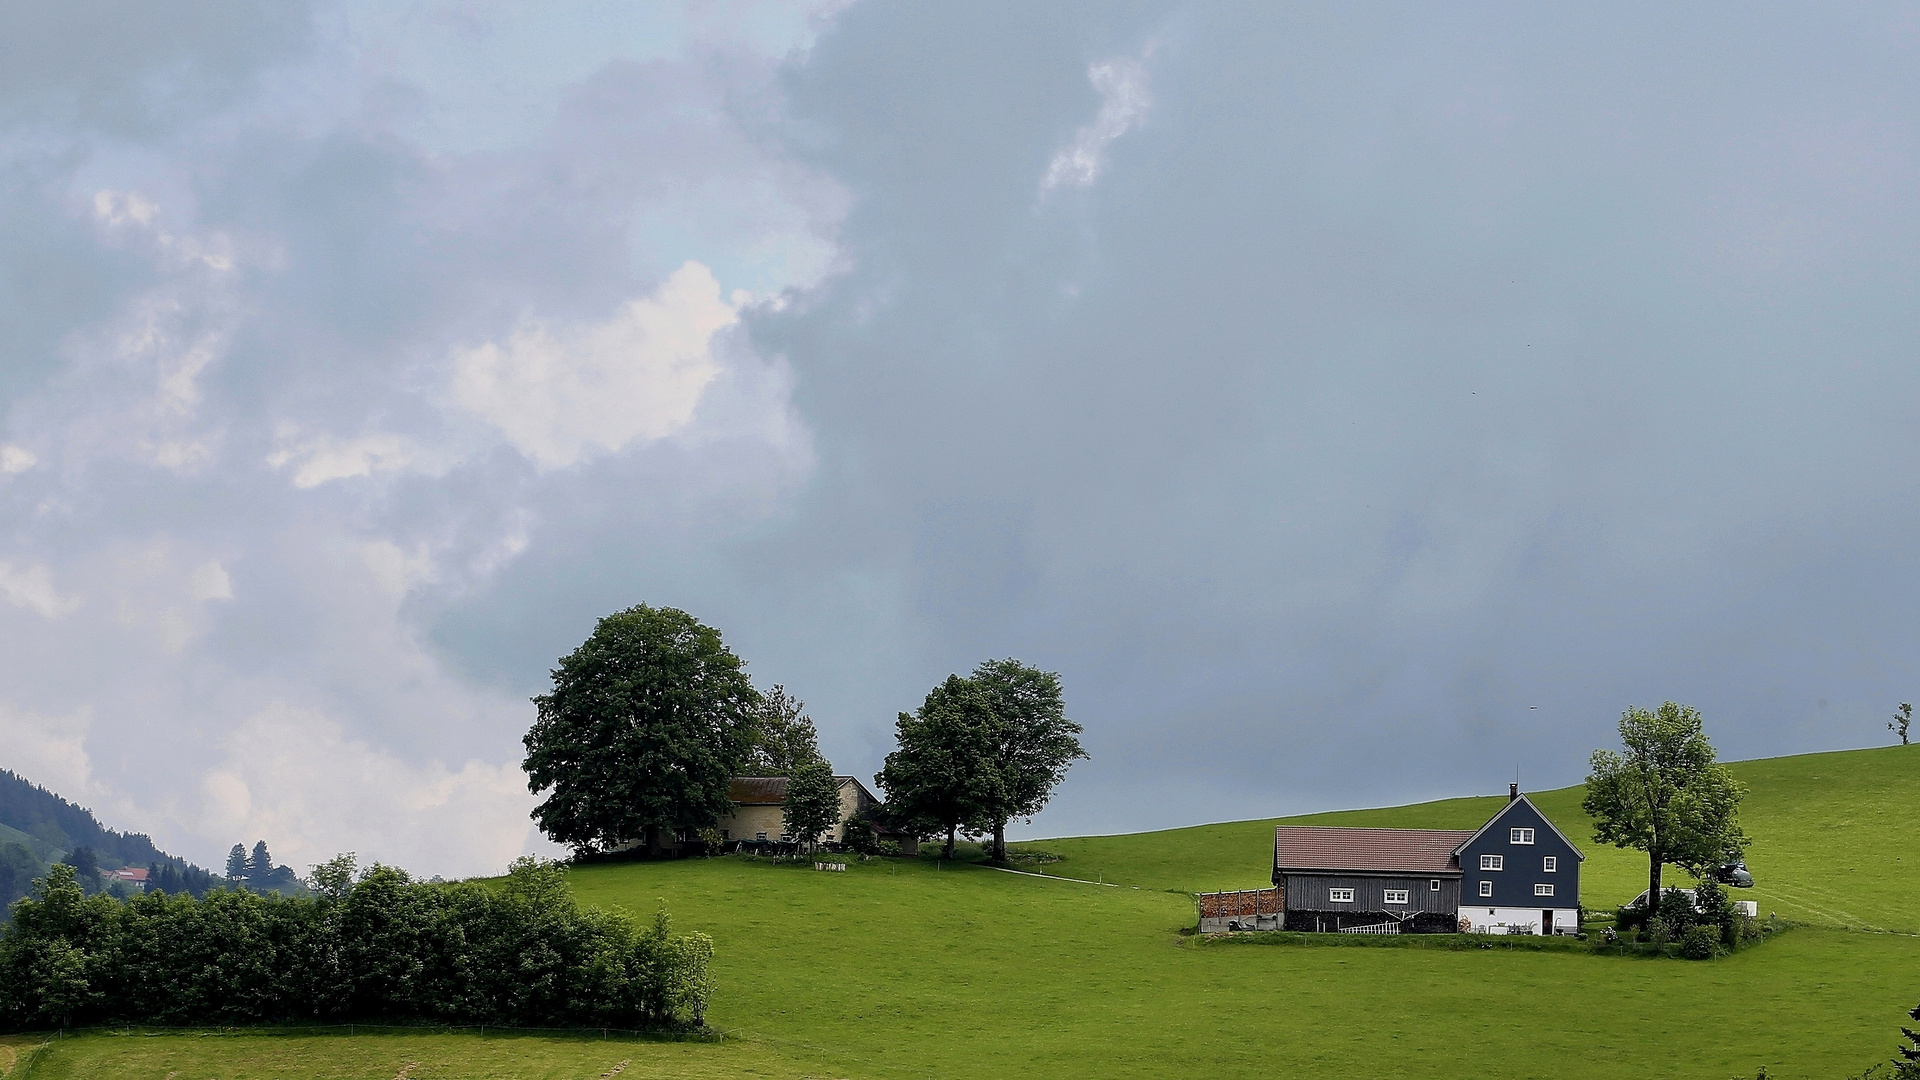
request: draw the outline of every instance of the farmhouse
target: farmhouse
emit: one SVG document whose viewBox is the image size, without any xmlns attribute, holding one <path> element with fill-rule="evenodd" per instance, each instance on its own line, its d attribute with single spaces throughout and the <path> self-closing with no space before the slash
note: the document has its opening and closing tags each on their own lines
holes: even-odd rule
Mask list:
<svg viewBox="0 0 1920 1080">
<path fill-rule="evenodd" d="M 788 780 L 784 777 L 735 777 L 730 785 L 732 812 L 716 824 L 724 844 L 790 843 L 793 838 L 786 830 L 783 811 Z M 880 801 L 855 776 L 835 776 L 839 794 L 838 822 L 820 839 L 832 844 L 845 843 L 846 820 L 878 805 Z M 882 837 L 901 843 L 904 853 L 917 853 L 917 839 L 909 835 L 882 830 Z"/>
<path fill-rule="evenodd" d="M 1578 932 L 1580 852 L 1514 785 L 1507 805 L 1476 831 L 1284 826 L 1276 828 L 1273 876 L 1281 924 L 1288 930 L 1363 933 L 1491 932 L 1495 933 L 1570 934 Z"/>
</svg>

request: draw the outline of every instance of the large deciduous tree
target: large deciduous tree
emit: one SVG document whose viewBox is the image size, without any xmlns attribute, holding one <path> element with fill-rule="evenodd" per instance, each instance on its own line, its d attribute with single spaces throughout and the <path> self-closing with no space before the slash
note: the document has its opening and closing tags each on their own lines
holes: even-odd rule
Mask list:
<svg viewBox="0 0 1920 1080">
<path fill-rule="evenodd" d="M 656 848 L 663 830 L 710 827 L 730 811 L 729 786 L 751 749 L 760 697 L 745 674 L 742 661 L 724 645 L 720 634 L 681 610 L 640 605 L 600 619 L 590 637 L 552 670 L 552 692 L 534 698 L 538 717 L 524 740 L 530 791 L 547 795 L 532 813 L 540 828 L 555 841 L 585 852 L 643 839 Z"/>
<path fill-rule="evenodd" d="M 839 821 L 840 804 L 838 786 L 830 765 L 817 756 L 789 771 L 783 808 L 783 818 L 787 831 L 805 848 L 809 849 Z"/>
<path fill-rule="evenodd" d="M 1737 809 L 1745 790 L 1717 760 L 1698 711 L 1669 701 L 1654 711 L 1629 707 L 1618 725 L 1624 751 L 1596 750 L 1592 755 L 1583 808 L 1595 820 L 1594 841 L 1646 851 L 1649 859 L 1649 903 L 1658 902 L 1663 866 L 1670 863 L 1701 874 L 1740 856 L 1748 843 L 1737 822 Z"/>
<path fill-rule="evenodd" d="M 986 694 L 970 680 L 953 675 L 930 691 L 918 711 L 899 714 L 896 725 L 897 749 L 887 757 L 875 781 L 886 792 L 889 811 L 895 821 L 920 835 L 945 833 L 944 858 L 952 858 L 958 830 L 974 831 L 987 815 L 987 808 L 1005 803 L 1001 777 L 992 765 L 994 715 Z"/>
<path fill-rule="evenodd" d="M 989 749 L 991 767 L 1000 780 L 987 790 L 992 799 L 983 803 L 983 822 L 993 834 L 991 859 L 1005 862 L 1005 827 L 1010 818 L 1034 814 L 1043 807 L 1073 761 L 1087 757 L 1077 737 L 1084 729 L 1065 717 L 1060 676 L 1010 659 L 985 661 L 976 668 L 970 680 L 984 696 L 993 718 Z"/>
</svg>

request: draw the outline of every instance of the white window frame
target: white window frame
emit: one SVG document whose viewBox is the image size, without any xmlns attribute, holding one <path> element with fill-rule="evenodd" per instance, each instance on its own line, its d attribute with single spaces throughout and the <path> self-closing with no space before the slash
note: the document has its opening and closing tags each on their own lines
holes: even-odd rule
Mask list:
<svg viewBox="0 0 1920 1080">
<path fill-rule="evenodd" d="M 1354 888 L 1329 888 L 1329 903 L 1354 903 Z"/>
<path fill-rule="evenodd" d="M 1493 894 L 1493 882 L 1489 880 L 1481 880 L 1479 887 L 1479 895 L 1482 897 L 1491 897 Z"/>
<path fill-rule="evenodd" d="M 756 842 L 766 842 L 768 833 L 762 831 L 756 833 Z"/>
<path fill-rule="evenodd" d="M 1409 904 L 1409 890 L 1396 890 L 1390 889 L 1384 891 L 1384 904 L 1405 906 Z"/>
<path fill-rule="evenodd" d="M 1517 845 L 1533 845 L 1535 841 L 1535 830 L 1531 828 L 1510 828 L 1510 843 Z"/>
<path fill-rule="evenodd" d="M 1557 872 L 1557 856 L 1545 856 L 1543 859 L 1543 872 L 1553 873 Z"/>
<path fill-rule="evenodd" d="M 1441 891 L 1442 884 L 1439 879 L 1430 879 L 1429 891 L 1433 892 L 1437 892 Z"/>
<path fill-rule="evenodd" d="M 1549 883 L 1536 883 L 1534 886 L 1534 895 L 1537 897 L 1552 897 L 1554 894 L 1554 885 Z"/>
<path fill-rule="evenodd" d="M 1496 854 L 1481 854 L 1480 859 L 1480 870 L 1485 871 L 1504 871 L 1504 856 Z"/>
</svg>

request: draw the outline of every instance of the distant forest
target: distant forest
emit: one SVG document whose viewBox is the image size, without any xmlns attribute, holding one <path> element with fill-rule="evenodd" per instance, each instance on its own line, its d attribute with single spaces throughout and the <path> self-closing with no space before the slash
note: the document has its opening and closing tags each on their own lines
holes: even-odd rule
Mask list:
<svg viewBox="0 0 1920 1080">
<path fill-rule="evenodd" d="M 34 879 L 44 876 L 51 863 L 64 862 L 90 872 L 79 875 L 87 891 L 112 891 L 114 887 L 104 884 L 96 871 L 146 867 L 151 885 L 173 894 L 185 892 L 198 896 L 226 883 L 225 879 L 157 848 L 148 835 L 104 829 L 91 812 L 8 770 L 0 769 L 0 908 L 29 893 Z"/>
</svg>

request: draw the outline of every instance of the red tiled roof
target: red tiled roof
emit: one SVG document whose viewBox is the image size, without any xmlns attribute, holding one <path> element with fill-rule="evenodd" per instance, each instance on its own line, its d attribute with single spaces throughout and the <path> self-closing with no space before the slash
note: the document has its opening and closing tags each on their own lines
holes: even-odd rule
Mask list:
<svg viewBox="0 0 1920 1080">
<path fill-rule="evenodd" d="M 1473 831 L 1297 826 L 1276 827 L 1275 866 L 1282 870 L 1308 870 L 1434 873 L 1459 871 L 1453 852 L 1473 835 Z"/>
</svg>

